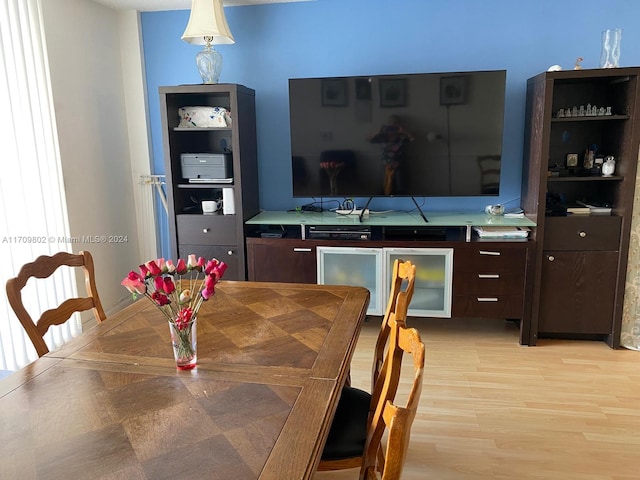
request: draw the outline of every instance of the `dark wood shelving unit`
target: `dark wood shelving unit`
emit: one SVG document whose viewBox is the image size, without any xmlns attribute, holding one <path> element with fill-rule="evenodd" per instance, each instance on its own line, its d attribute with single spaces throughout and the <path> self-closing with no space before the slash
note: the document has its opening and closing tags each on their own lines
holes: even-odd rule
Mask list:
<svg viewBox="0 0 640 480">
<path fill-rule="evenodd" d="M 639 124 L 640 68 L 626 68 L 579 70 L 542 73 L 528 80 L 522 194 L 522 206 L 538 225 L 533 233 L 536 244 L 535 266 L 533 272 L 531 299 L 532 305 L 529 345 L 534 345 L 542 337 L 605 340 L 613 349 L 619 346 L 630 230 L 640 138 Z M 615 156 L 616 168 L 613 176 L 551 176 L 547 173 L 558 168 L 569 168 L 563 163 L 569 153 L 578 154 L 581 166 L 585 149 L 596 144 L 599 154 Z M 545 216 L 548 192 L 570 204 L 579 201 L 612 205 L 611 215 L 589 215 Z M 590 104 L 611 107 L 612 115 L 557 118 L 559 109 Z"/>
<path fill-rule="evenodd" d="M 160 94 L 169 217 L 169 230 L 172 258 L 183 258 L 192 253 L 209 259 L 214 257 L 227 262 L 228 268 L 224 280 L 246 280 L 246 249 L 244 233 L 244 222 L 259 212 L 258 178 L 255 112 L 255 94 L 252 89 L 236 84 L 218 84 L 214 85 L 190 85 L 159 87 Z M 232 183 L 190 183 L 181 173 L 181 157 L 182 153 L 231 153 L 233 177 Z M 224 107 L 231 113 L 232 127 L 195 128 L 179 127 L 178 109 L 185 106 L 201 106 Z M 221 199 L 224 188 L 232 189 L 235 214 L 203 214 L 200 201 Z M 227 145 L 229 152 L 221 145 Z"/>
</svg>

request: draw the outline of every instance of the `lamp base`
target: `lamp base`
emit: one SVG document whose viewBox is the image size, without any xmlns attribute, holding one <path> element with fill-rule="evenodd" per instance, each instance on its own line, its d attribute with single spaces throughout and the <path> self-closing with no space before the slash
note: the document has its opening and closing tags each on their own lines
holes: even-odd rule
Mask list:
<svg viewBox="0 0 640 480">
<path fill-rule="evenodd" d="M 204 49 L 196 55 L 196 61 L 197 67 L 204 84 L 216 84 L 218 83 L 222 68 L 222 55 L 210 45 L 205 45 Z"/>
</svg>

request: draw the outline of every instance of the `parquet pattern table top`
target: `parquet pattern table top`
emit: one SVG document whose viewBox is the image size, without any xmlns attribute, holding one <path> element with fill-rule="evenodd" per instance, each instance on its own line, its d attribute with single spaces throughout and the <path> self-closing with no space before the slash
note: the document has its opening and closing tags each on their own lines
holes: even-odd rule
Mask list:
<svg viewBox="0 0 640 480">
<path fill-rule="evenodd" d="M 344 287 L 301 286 L 288 288 L 245 282 L 227 282 L 201 310 L 198 320 L 198 368 L 188 372 L 175 371 L 166 319 L 145 300 L 141 300 L 71 342 L 0 382 L 0 478 L 167 479 L 195 478 L 228 479 L 259 479 L 310 478 L 315 468 L 368 304 L 368 292 Z"/>
<path fill-rule="evenodd" d="M 289 367 L 306 371 L 312 369 L 328 335 L 333 333 L 334 322 L 342 315 L 348 289 L 301 288 L 291 285 L 280 288 L 267 287 L 274 284 L 257 284 L 263 287 L 246 287 L 244 282 L 228 282 L 220 287 L 214 297 L 203 305 L 198 316 L 198 365 L 200 370 L 234 365 L 278 368 Z M 144 299 L 139 299 L 136 306 L 141 308 L 115 318 L 108 327 L 96 331 L 90 342 L 83 346 L 73 343 L 52 353 L 51 356 L 118 361 L 135 358 L 138 363 L 173 366 L 170 344 L 167 340 L 168 324 L 161 312 Z M 341 333 L 351 335 L 350 327 L 359 328 L 355 321 Z"/>
</svg>

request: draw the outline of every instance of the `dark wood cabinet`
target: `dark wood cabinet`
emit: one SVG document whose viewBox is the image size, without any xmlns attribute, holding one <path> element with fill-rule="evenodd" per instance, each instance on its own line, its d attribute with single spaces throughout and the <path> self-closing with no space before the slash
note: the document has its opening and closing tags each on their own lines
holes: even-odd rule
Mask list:
<svg viewBox="0 0 640 480">
<path fill-rule="evenodd" d="M 160 96 L 166 176 L 171 256 L 184 258 L 191 253 L 208 258 L 216 257 L 229 265 L 224 278 L 230 280 L 246 280 L 246 251 L 244 233 L 244 222 L 259 212 L 255 110 L 255 95 L 253 90 L 240 85 L 228 84 L 210 85 L 189 85 L 159 88 Z M 231 160 L 230 169 L 231 179 L 224 178 L 198 183 L 185 178 L 182 166 L 182 154 L 226 154 Z M 228 112 L 227 126 L 206 127 L 186 126 L 180 124 L 179 110 L 183 107 L 222 107 Z M 203 213 L 201 203 L 207 200 L 222 200 L 225 189 L 227 194 L 225 201 L 233 203 L 227 214 L 220 210 L 212 214 Z"/>
<path fill-rule="evenodd" d="M 423 249 L 453 248 L 452 311 L 454 317 L 521 319 L 521 331 L 520 342 L 526 344 L 529 337 L 530 319 L 530 309 L 525 300 L 529 285 L 528 279 L 532 261 L 533 242 L 486 242 L 457 240 L 447 241 L 408 241 L 396 240 L 364 241 L 312 240 L 297 238 L 273 238 L 247 237 L 248 279 L 254 281 L 304 283 L 317 283 L 317 248 L 329 246 L 359 249 L 365 248 L 409 248 L 415 253 Z"/>
<path fill-rule="evenodd" d="M 471 242 L 457 245 L 454 249 L 453 315 L 459 317 L 483 317 L 517 319 L 525 318 L 524 304 L 528 255 L 528 243 Z"/>
<path fill-rule="evenodd" d="M 538 225 L 533 234 L 537 244 L 533 273 L 530 344 L 535 345 L 539 337 L 549 336 L 568 338 L 601 338 L 614 348 L 619 346 L 628 250 L 639 143 L 639 110 L 640 68 L 579 70 L 542 73 L 528 80 L 522 194 L 522 207 Z M 586 214 L 567 214 L 566 207 L 578 204 L 603 206 L 611 211 L 593 210 Z M 608 156 L 614 157 L 616 163 L 613 175 L 604 175 L 598 166 Z"/>
<path fill-rule="evenodd" d="M 610 334 L 613 322 L 615 299 L 618 256 L 618 252 L 580 251 L 545 251 L 543 255 L 541 278 L 540 310 L 538 328 L 539 332 L 563 334 L 568 332 L 581 335 Z"/>
<path fill-rule="evenodd" d="M 312 242 L 294 239 L 247 238 L 248 276 L 249 281 L 287 282 L 292 283 L 308 283 L 315 284 L 317 279 L 316 272 L 316 245 Z"/>
<path fill-rule="evenodd" d="M 620 232 L 622 221 L 621 216 L 576 215 L 565 218 L 561 217 L 550 217 L 546 219 L 540 283 L 540 307 L 538 332 L 560 334 L 569 332 L 579 335 L 606 335 L 610 334 L 614 319 L 616 284 L 618 268 L 618 250 L 621 238 Z"/>
</svg>

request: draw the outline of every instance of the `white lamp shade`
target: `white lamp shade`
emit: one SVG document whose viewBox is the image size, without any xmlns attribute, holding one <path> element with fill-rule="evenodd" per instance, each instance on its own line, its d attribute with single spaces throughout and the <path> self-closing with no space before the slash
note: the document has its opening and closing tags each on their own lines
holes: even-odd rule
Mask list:
<svg viewBox="0 0 640 480">
<path fill-rule="evenodd" d="M 192 0 L 190 16 L 187 26 L 181 38 L 186 42 L 197 45 L 207 45 L 206 37 L 212 37 L 211 44 L 233 44 L 235 41 L 226 20 L 222 0 Z"/>
</svg>

